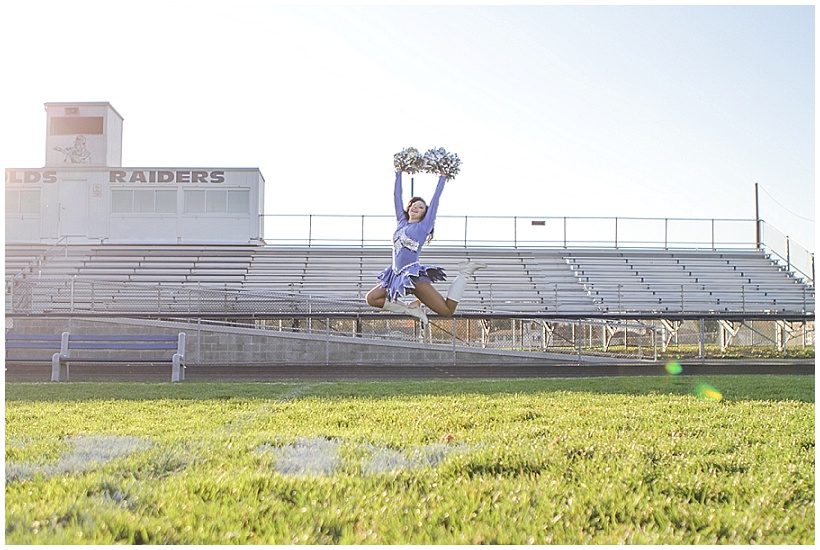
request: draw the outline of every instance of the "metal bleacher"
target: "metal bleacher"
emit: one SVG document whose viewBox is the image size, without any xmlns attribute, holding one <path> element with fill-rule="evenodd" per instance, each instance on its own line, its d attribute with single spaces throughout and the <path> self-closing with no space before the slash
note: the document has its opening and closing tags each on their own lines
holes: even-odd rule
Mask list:
<svg viewBox="0 0 820 550">
<path fill-rule="evenodd" d="M 614 250 L 575 250 L 568 253 L 565 259 L 603 311 L 651 313 L 708 313 L 714 315 L 741 313 L 767 314 L 814 313 L 814 288 L 804 283 L 769 258 L 763 251 L 756 249 L 732 250 L 632 250 L 627 252 Z"/>
<path fill-rule="evenodd" d="M 376 284 L 375 274 L 390 264 L 390 249 L 362 247 L 295 247 L 235 245 L 65 245 L 48 248 L 6 244 L 6 313 L 74 313 L 274 317 L 295 314 L 375 315 L 381 313 L 363 304 L 366 292 Z M 458 313 L 463 316 L 664 318 L 669 317 L 758 317 L 814 319 L 814 286 L 799 279 L 759 249 L 697 249 L 489 248 L 428 246 L 424 251 L 423 262 L 440 265 L 453 277 L 461 260 L 480 260 L 489 264 L 468 288 Z M 437 284 L 444 295 L 448 282 Z"/>
</svg>

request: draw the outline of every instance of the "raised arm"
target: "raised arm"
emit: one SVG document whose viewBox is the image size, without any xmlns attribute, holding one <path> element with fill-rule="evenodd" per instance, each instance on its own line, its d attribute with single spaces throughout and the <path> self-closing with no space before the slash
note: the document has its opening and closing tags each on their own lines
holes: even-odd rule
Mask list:
<svg viewBox="0 0 820 550">
<path fill-rule="evenodd" d="M 426 227 L 428 231 L 432 230 L 437 213 L 440 198 L 443 191 L 446 179 L 445 176 L 440 176 L 438 182 L 436 189 L 428 206 L 427 214 L 421 223 Z"/>
<path fill-rule="evenodd" d="M 397 171 L 395 176 L 394 197 L 394 204 L 396 216 L 398 221 L 401 221 L 405 219 L 405 214 L 403 206 L 402 191 L 402 171 Z"/>
</svg>

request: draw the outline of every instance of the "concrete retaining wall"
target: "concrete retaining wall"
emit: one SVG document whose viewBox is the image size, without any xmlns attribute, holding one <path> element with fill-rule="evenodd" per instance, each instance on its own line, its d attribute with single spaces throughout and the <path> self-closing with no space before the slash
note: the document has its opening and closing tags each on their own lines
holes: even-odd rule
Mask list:
<svg viewBox="0 0 820 550">
<path fill-rule="evenodd" d="M 324 365 L 328 364 L 351 365 L 479 365 L 496 364 L 541 365 L 547 363 L 578 363 L 578 356 L 549 353 L 523 353 L 411 342 L 400 342 L 340 336 L 290 333 L 258 329 L 215 326 L 205 324 L 133 319 L 101 319 L 79 318 L 65 319 L 18 318 L 11 320 L 7 319 L 7 332 L 60 334 L 65 331 L 88 334 L 167 334 L 186 333 L 186 362 L 190 365 Z"/>
</svg>

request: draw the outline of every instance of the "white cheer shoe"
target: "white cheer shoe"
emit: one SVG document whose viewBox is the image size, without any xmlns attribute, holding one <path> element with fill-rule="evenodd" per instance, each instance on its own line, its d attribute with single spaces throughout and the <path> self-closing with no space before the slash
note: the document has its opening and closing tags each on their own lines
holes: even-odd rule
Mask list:
<svg viewBox="0 0 820 550">
<path fill-rule="evenodd" d="M 428 319 L 425 312 L 423 310 L 419 301 L 415 301 L 412 306 L 400 301 L 394 301 L 386 300 L 383 309 L 387 311 L 404 314 L 417 319 L 425 326 L 429 323 Z"/>
<path fill-rule="evenodd" d="M 487 264 L 480 262 L 472 262 L 464 261 L 459 263 L 458 270 L 459 275 L 462 275 L 466 277 L 473 276 L 476 271 L 486 268 Z"/>
</svg>

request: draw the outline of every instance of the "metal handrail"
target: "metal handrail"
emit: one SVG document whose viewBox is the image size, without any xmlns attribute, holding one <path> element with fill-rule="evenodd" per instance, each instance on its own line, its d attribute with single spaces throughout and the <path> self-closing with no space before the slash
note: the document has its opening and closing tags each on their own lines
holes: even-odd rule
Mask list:
<svg viewBox="0 0 820 550">
<path fill-rule="evenodd" d="M 713 250 L 727 248 L 762 248 L 786 263 L 787 269 L 803 277 L 808 284 L 814 285 L 814 254 L 763 220 L 718 218 L 674 218 L 533 216 L 455 216 L 439 215 L 436 221 L 436 236 L 427 248 L 457 247 L 548 248 L 688 248 Z M 266 233 L 262 239 L 268 246 L 292 246 L 323 247 L 331 246 L 388 247 L 396 218 L 387 215 L 303 214 L 264 214 Z M 273 221 L 286 220 L 279 228 Z M 320 229 L 323 220 L 326 227 L 325 234 Z M 760 240 L 761 228 L 764 235 L 773 234 Z"/>
<path fill-rule="evenodd" d="M 36 264 L 42 264 L 51 253 L 54 250 L 63 244 L 66 244 L 66 256 L 67 254 L 67 248 L 69 236 L 63 235 L 53 245 L 48 248 L 40 255 L 35 258 L 10 277 L 9 280 L 14 281 L 24 276 L 26 272 L 31 270 Z"/>
<path fill-rule="evenodd" d="M 436 221 L 437 226 L 448 225 L 448 238 L 438 229 L 431 246 L 445 244 L 449 246 L 458 245 L 465 247 L 481 245 L 519 248 L 523 246 L 605 246 L 619 248 L 624 246 L 655 247 L 665 248 L 689 246 L 697 248 L 737 247 L 752 248 L 757 246 L 755 235 L 756 219 L 703 218 L 676 218 L 529 216 L 457 216 L 439 215 Z M 387 215 L 305 214 L 265 214 L 266 233 L 263 237 L 266 244 L 283 243 L 311 247 L 331 244 L 367 246 L 388 246 L 395 218 Z M 670 225 L 694 225 L 704 236 L 698 239 L 675 239 L 670 236 Z M 655 224 L 662 237 L 654 236 L 648 237 L 643 229 L 633 238 L 623 237 L 633 224 Z M 743 225 L 743 236 L 721 236 L 718 226 Z M 323 235 L 318 227 L 322 220 L 327 220 L 327 233 Z M 277 228 L 267 220 L 287 220 L 286 224 Z M 524 229 L 528 226 L 540 234 L 526 237 Z M 600 233 L 602 223 L 609 235 L 590 237 L 595 233 Z M 688 236 L 694 232 L 690 226 L 684 233 Z M 580 223 L 583 227 L 571 228 L 570 224 Z M 345 220 L 356 223 L 344 224 Z"/>
</svg>

